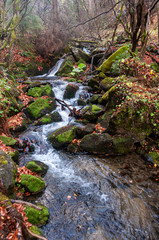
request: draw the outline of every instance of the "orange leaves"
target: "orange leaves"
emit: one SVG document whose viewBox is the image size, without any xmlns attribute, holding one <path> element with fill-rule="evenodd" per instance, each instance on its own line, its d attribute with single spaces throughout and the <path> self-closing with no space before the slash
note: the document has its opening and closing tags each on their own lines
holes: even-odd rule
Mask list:
<svg viewBox="0 0 159 240">
<path fill-rule="evenodd" d="M 99 123 L 95 125 L 96 132 L 97 130 L 100 134 L 101 133 L 106 130 L 105 128 L 101 127 L 100 123 Z"/>
<path fill-rule="evenodd" d="M 13 128 L 14 130 L 17 126 L 21 125 L 21 124 L 23 120 L 22 116 L 21 118 L 22 114 L 23 113 L 18 113 L 18 114 L 13 116 L 9 118 L 8 123 L 9 128 Z"/>
<path fill-rule="evenodd" d="M 81 140 L 82 139 L 77 140 L 79 139 L 75 139 L 70 143 L 75 144 L 76 142 L 79 147 Z"/>
<path fill-rule="evenodd" d="M 16 151 L 12 148 L 8 146 L 5 145 L 5 143 L 4 145 L 2 141 L 0 141 L 0 150 L 6 153 L 7 155 L 9 152 L 13 152 Z"/>
<path fill-rule="evenodd" d="M 24 222 L 26 227 L 28 227 L 28 228 L 32 226 L 32 225 L 29 221 L 28 223 L 28 218 L 26 214 L 24 205 L 23 204 L 19 204 L 15 203 L 13 205 L 21 215 L 22 215 L 23 219 Z"/>
</svg>

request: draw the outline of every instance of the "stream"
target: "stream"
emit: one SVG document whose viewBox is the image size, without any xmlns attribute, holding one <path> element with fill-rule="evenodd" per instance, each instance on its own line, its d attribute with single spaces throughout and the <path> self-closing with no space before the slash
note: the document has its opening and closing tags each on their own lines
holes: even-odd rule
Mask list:
<svg viewBox="0 0 159 240">
<path fill-rule="evenodd" d="M 44 178 L 47 186 L 43 194 L 39 196 L 36 202 L 40 202 L 49 208 L 50 215 L 49 222 L 41 228 L 45 237 L 49 240 L 145 240 L 155 240 L 159 239 L 159 217 L 158 200 L 159 189 L 157 184 L 148 179 L 148 180 L 140 183 L 136 181 L 130 176 L 121 176 L 120 172 L 121 168 L 125 161 L 141 161 L 143 165 L 145 164 L 139 156 L 134 153 L 127 156 L 109 157 L 101 157 L 85 154 L 81 154 L 73 155 L 60 150 L 55 150 L 47 140 L 47 136 L 56 129 L 74 123 L 74 119 L 70 117 L 68 109 L 62 110 L 60 105 L 55 111 L 58 111 L 62 117 L 63 121 L 61 122 L 44 125 L 39 127 L 31 126 L 18 137 L 34 139 L 35 148 L 35 152 L 21 157 L 20 164 L 22 165 L 31 160 L 38 160 L 48 165 L 49 169 Z M 49 77 L 49 81 L 52 85 L 56 98 L 63 99 L 64 91 L 68 83 L 55 76 L 57 69 Z M 76 106 L 79 96 L 87 97 L 87 90 L 85 86 L 79 85 L 79 88 L 74 99 L 68 100 L 65 102 L 72 106 Z M 48 79 L 45 75 L 42 77 Z"/>
</svg>

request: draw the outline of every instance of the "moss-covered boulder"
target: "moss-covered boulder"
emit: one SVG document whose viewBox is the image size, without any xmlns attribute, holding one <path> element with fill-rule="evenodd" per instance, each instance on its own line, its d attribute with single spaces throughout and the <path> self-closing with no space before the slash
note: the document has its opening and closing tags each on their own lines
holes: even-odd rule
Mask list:
<svg viewBox="0 0 159 240">
<path fill-rule="evenodd" d="M 94 94 L 89 100 L 90 103 L 93 104 L 98 104 L 98 100 L 100 99 L 102 95 L 98 94 Z"/>
<path fill-rule="evenodd" d="M 74 84 L 68 84 L 66 87 L 65 91 L 64 92 L 64 97 L 62 98 L 66 99 L 69 99 L 74 98 L 76 93 L 79 88 L 79 87 Z"/>
<path fill-rule="evenodd" d="M 70 125 L 72 126 L 63 127 L 57 130 L 49 135 L 48 139 L 51 143 L 54 148 L 58 149 L 66 147 L 72 142 L 75 137 L 76 139 L 76 133 L 77 127 Z"/>
<path fill-rule="evenodd" d="M 32 161 L 29 161 L 26 166 L 26 168 L 32 171 L 32 172 L 36 172 L 38 174 L 42 176 L 45 175 L 48 169 L 48 166 L 42 162 L 38 161 L 34 161 L 36 160 Z"/>
<path fill-rule="evenodd" d="M 113 62 L 117 56 L 121 56 L 119 55 L 127 51 L 128 51 L 129 47 L 128 49 L 128 46 L 123 46 L 120 48 L 107 59 L 103 62 L 103 63 L 98 69 L 98 70 L 103 72 L 104 73 L 105 73 L 110 70 L 113 63 Z"/>
<path fill-rule="evenodd" d="M 22 174 L 21 177 L 21 182 L 22 186 L 24 186 L 30 193 L 35 194 L 36 194 L 44 190 L 45 186 L 45 182 L 39 177 L 36 177 L 32 175 L 26 174 Z"/>
<path fill-rule="evenodd" d="M 8 154 L 14 162 L 18 162 L 19 156 L 19 151 L 17 150 L 13 150 L 15 151 L 9 151 Z"/>
<path fill-rule="evenodd" d="M 48 85 L 44 85 L 40 87 L 36 87 L 29 89 L 28 94 L 28 95 L 33 97 L 35 98 L 43 96 L 55 97 L 54 92 L 53 94 L 52 88 L 51 86 L 47 84 Z"/>
<path fill-rule="evenodd" d="M 152 123 L 151 125 L 150 118 L 148 117 L 151 113 L 151 109 L 146 105 L 142 102 L 140 101 L 132 103 L 131 101 L 127 101 L 120 105 L 120 106 L 119 110 L 114 112 L 109 122 L 108 132 L 112 134 L 117 133 L 121 134 L 129 132 L 133 138 L 137 141 L 142 141 L 153 132 Z"/>
<path fill-rule="evenodd" d="M 73 62 L 71 61 L 64 61 L 61 67 L 57 73 L 58 76 L 67 76 L 72 72 L 73 68 Z"/>
<path fill-rule="evenodd" d="M 81 141 L 80 144 L 80 149 L 87 152 L 101 154 L 105 154 L 116 155 L 120 154 L 121 155 L 126 154 L 132 151 L 133 143 L 132 138 L 125 136 L 115 136 L 113 137 L 111 136 L 107 133 L 98 134 L 98 133 L 87 134 Z"/>
<path fill-rule="evenodd" d="M 18 141 L 13 138 L 1 135 L 0 136 L 0 140 L 7 146 L 15 146 L 15 145 L 17 142 Z"/>
<path fill-rule="evenodd" d="M 81 49 L 80 48 L 72 47 L 72 49 L 71 50 L 76 61 L 80 61 L 78 60 L 82 59 L 86 62 L 90 62 L 91 60 L 91 59 L 90 55 Z"/>
<path fill-rule="evenodd" d="M 36 119 L 37 119 L 52 111 L 56 109 L 56 103 L 54 99 L 50 98 L 40 98 L 36 100 L 36 101 L 29 105 L 29 108 L 28 106 L 27 111 L 31 118 Z"/>
<path fill-rule="evenodd" d="M 109 125 L 110 120 L 113 113 L 113 110 L 108 110 L 110 111 L 105 112 L 102 116 L 98 118 L 98 123 L 100 123 L 101 127 L 106 128 L 107 129 Z"/>
<path fill-rule="evenodd" d="M 12 194 L 14 190 L 14 187 L 16 175 L 16 166 L 13 160 L 5 153 L 1 151 L 0 152 L 0 177 L 2 182 L 4 186 L 7 190 L 9 194 Z"/>
<path fill-rule="evenodd" d="M 91 78 L 88 80 L 88 86 L 92 88 L 94 91 L 98 91 L 99 89 L 99 79 L 95 76 Z"/>
<path fill-rule="evenodd" d="M 77 100 L 77 105 L 80 106 L 86 106 L 87 105 L 85 100 L 84 100 L 80 98 Z"/>
<path fill-rule="evenodd" d="M 107 77 L 103 79 L 100 83 L 100 88 L 105 91 L 108 91 L 114 84 L 116 80 L 115 79 L 110 77 Z"/>
<path fill-rule="evenodd" d="M 99 105 L 91 105 L 82 110 L 82 114 L 83 112 L 82 118 L 83 118 L 89 121 L 90 122 L 95 122 L 98 118 L 100 116 L 104 113 L 104 107 Z"/>
<path fill-rule="evenodd" d="M 28 206 L 25 205 L 25 209 L 26 207 L 25 211 L 28 218 L 28 221 L 32 224 L 37 226 L 41 226 L 47 223 L 49 216 L 49 212 L 47 208 L 45 206 L 38 204 L 38 208 L 39 207 L 43 210 L 39 210 L 32 207 Z"/>
<path fill-rule="evenodd" d="M 40 125 L 49 124 L 54 122 L 58 122 L 62 121 L 62 118 L 60 114 L 59 113 L 55 111 L 55 112 L 48 114 L 43 117 L 39 119 L 35 122 L 34 121 L 34 125 L 38 126 Z"/>
</svg>

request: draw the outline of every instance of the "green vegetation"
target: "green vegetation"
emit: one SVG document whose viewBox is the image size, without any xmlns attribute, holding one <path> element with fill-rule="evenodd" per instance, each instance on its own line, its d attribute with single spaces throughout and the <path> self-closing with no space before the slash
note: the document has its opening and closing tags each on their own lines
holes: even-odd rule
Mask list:
<svg viewBox="0 0 159 240">
<path fill-rule="evenodd" d="M 38 203 L 38 207 L 42 208 L 42 210 L 39 210 L 29 206 L 26 206 L 26 207 L 25 211 L 28 218 L 28 221 L 34 225 L 41 226 L 45 224 L 46 224 L 47 220 L 48 222 L 49 213 L 48 209 L 46 207 L 39 204 Z"/>
</svg>

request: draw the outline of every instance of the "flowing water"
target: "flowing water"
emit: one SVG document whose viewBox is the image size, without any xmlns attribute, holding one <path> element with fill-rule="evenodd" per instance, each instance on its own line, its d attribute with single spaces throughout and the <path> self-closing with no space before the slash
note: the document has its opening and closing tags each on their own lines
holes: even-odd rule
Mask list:
<svg viewBox="0 0 159 240">
<path fill-rule="evenodd" d="M 19 137 L 28 137 L 34 140 L 36 149 L 34 153 L 26 155 L 21 159 L 21 165 L 30 160 L 38 160 L 47 164 L 49 169 L 44 179 L 47 184 L 46 190 L 37 200 L 47 206 L 50 212 L 50 216 L 48 224 L 42 228 L 44 234 L 48 240 L 140 240 L 155 240 L 159 239 L 159 230 L 158 226 L 159 218 L 159 212 L 157 208 L 158 204 L 158 193 L 157 185 L 148 180 L 145 184 L 138 184 L 129 177 L 123 177 L 119 174 L 121 165 L 125 158 L 132 158 L 133 162 L 139 157 L 134 154 L 124 157 L 109 158 L 99 157 L 84 154 L 74 155 L 61 151 L 55 150 L 47 140 L 47 136 L 56 129 L 74 122 L 74 119 L 70 118 L 68 109 L 62 110 L 59 105 L 56 110 L 61 114 L 63 121 L 58 123 L 54 123 L 38 127 L 32 126 L 24 133 Z M 56 98 L 63 99 L 63 93 L 68 83 L 60 80 L 51 81 Z M 76 101 L 80 95 L 87 97 L 87 89 L 81 85 L 74 99 L 66 101 L 69 105 L 76 106 Z"/>
</svg>

